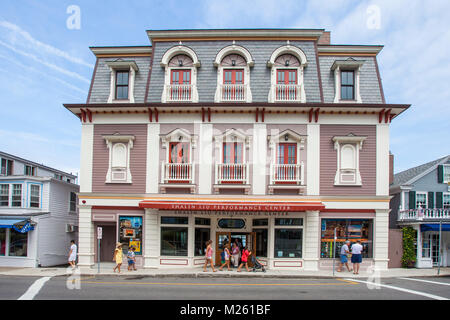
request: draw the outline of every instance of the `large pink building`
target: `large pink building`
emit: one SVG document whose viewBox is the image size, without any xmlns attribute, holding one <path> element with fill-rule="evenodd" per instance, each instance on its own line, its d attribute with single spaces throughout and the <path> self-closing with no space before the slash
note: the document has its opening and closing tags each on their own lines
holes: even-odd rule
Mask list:
<svg viewBox="0 0 450 320">
<path fill-rule="evenodd" d="M 147 30 L 151 46 L 129 47 L 91 47 L 97 59 L 90 89 L 86 103 L 64 105 L 80 119 L 82 127 L 79 208 L 79 266 L 92 268 L 98 259 L 96 229 L 102 226 L 103 234 L 100 260 L 111 261 L 115 243 L 123 242 L 125 252 L 131 244 L 137 247 L 138 265 L 145 268 L 191 267 L 203 265 L 206 239 L 213 240 L 216 263 L 220 263 L 222 244 L 227 240 L 247 246 L 270 268 L 304 271 L 331 268 L 334 249 L 337 257 L 342 242 L 361 240 L 364 247 L 363 264 L 385 269 L 388 264 L 389 185 L 389 127 L 392 120 L 410 105 L 386 104 L 377 62 L 382 46 L 346 45 L 330 45 L 330 33 L 321 29 L 243 29 L 239 30 Z M 337 237 L 335 244 L 333 234 L 336 229 Z"/>
</svg>

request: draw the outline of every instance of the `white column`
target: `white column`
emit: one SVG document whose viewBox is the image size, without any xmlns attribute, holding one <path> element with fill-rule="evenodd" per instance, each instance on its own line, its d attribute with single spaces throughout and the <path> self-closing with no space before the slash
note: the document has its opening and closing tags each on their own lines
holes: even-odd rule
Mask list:
<svg viewBox="0 0 450 320">
<path fill-rule="evenodd" d="M 160 232 L 159 217 L 158 210 L 154 209 L 145 209 L 145 235 L 144 258 L 144 268 L 159 268 L 160 246 Z"/>
<path fill-rule="evenodd" d="M 389 124 L 378 124 L 376 127 L 376 196 L 389 196 Z"/>
<path fill-rule="evenodd" d="M 159 142 L 160 128 L 160 123 L 149 123 L 147 130 L 147 160 L 146 167 L 147 165 L 146 176 L 146 193 L 159 193 L 159 184 L 158 177 L 160 172 L 159 167 L 160 163 L 159 158 L 160 146 Z"/>
<path fill-rule="evenodd" d="M 253 194 L 262 195 L 266 194 L 266 185 L 267 163 L 267 129 L 265 124 L 254 124 L 253 135 Z"/>
<path fill-rule="evenodd" d="M 375 266 L 379 270 L 387 270 L 388 266 L 388 255 L 389 241 L 388 243 L 389 235 L 389 209 L 385 209 L 383 210 L 376 210 L 376 216 L 374 220 L 374 228 L 373 251 Z"/>
<path fill-rule="evenodd" d="M 93 146 L 94 128 L 94 124 L 82 124 L 81 133 L 81 141 L 80 164 L 80 176 L 79 180 L 80 186 L 80 192 L 92 192 L 92 176 L 93 154 Z"/>
<path fill-rule="evenodd" d="M 306 162 L 307 170 L 306 177 L 307 191 L 307 195 L 320 195 L 320 125 L 316 124 L 308 124 L 307 127 L 307 164 Z"/>
<path fill-rule="evenodd" d="M 94 266 L 94 226 L 91 219 L 91 206 L 84 206 L 80 204 L 79 208 L 78 237 L 79 235 L 78 244 L 78 265 L 81 269 L 86 268 L 86 269 L 90 268 Z"/>
<path fill-rule="evenodd" d="M 267 264 L 268 266 L 273 268 L 274 256 L 274 245 L 275 235 L 274 226 L 275 218 L 269 216 L 268 221 L 268 255 L 268 262 Z"/>
<path fill-rule="evenodd" d="M 420 229 L 420 225 L 416 225 L 412 227 L 416 230 L 417 234 L 417 240 L 416 238 L 417 244 L 417 252 L 416 263 L 416 267 L 420 268 L 421 264 L 420 262 L 422 258 L 422 234 Z"/>
<path fill-rule="evenodd" d="M 188 266 L 190 267 L 194 267 L 194 263 L 195 243 L 195 218 L 193 215 L 189 215 L 188 220 Z"/>
<path fill-rule="evenodd" d="M 213 135 L 213 128 L 212 124 L 204 124 L 200 124 L 199 141 L 199 173 L 198 190 L 199 194 L 211 194 L 212 188 L 212 169 Z"/>
<path fill-rule="evenodd" d="M 304 271 L 317 271 L 319 268 L 319 255 L 320 257 L 319 234 L 320 229 L 319 220 L 319 211 L 306 211 L 306 219 L 304 228 L 305 236 L 304 235 L 305 242 L 303 247 L 304 266 Z"/>
</svg>

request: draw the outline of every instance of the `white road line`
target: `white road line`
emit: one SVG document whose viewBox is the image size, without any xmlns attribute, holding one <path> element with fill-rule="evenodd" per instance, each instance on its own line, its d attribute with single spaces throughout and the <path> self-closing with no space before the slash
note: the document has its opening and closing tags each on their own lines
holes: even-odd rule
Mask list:
<svg viewBox="0 0 450 320">
<path fill-rule="evenodd" d="M 33 300 L 35 296 L 36 296 L 47 281 L 51 279 L 51 277 L 42 277 L 34 282 L 22 296 L 17 299 L 20 300 Z"/>
<path fill-rule="evenodd" d="M 410 278 L 397 278 L 399 279 L 415 281 L 423 282 L 428 283 L 442 285 L 450 286 L 450 283 L 447 283 L 432 281 L 420 279 Z"/>
<path fill-rule="evenodd" d="M 372 285 L 371 286 L 388 288 L 394 290 L 402 291 L 408 293 L 424 296 L 432 299 L 439 300 L 450 300 L 447 298 L 438 296 L 430 294 L 423 292 L 396 287 L 384 284 L 379 284 L 372 282 L 363 281 L 355 279 L 347 278 L 346 280 L 363 283 L 368 284 Z"/>
</svg>

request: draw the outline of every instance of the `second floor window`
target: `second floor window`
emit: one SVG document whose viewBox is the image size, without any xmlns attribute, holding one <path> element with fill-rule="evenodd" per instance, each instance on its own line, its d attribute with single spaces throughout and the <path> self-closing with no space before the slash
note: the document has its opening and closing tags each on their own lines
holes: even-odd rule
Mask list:
<svg viewBox="0 0 450 320">
<path fill-rule="evenodd" d="M 12 193 L 12 207 L 21 207 L 22 205 L 22 185 L 20 184 L 13 184 Z"/>
<path fill-rule="evenodd" d="M 354 90 L 354 82 L 355 84 L 354 77 L 354 71 L 341 71 L 341 100 L 353 100 L 355 99 Z"/>
<path fill-rule="evenodd" d="M 128 99 L 129 76 L 129 71 L 116 71 L 116 94 L 115 99 Z"/>
<path fill-rule="evenodd" d="M 236 142 L 232 142 L 230 143 L 224 143 L 223 146 L 223 162 L 226 163 L 231 163 L 235 164 L 239 163 L 243 163 L 242 143 Z"/>
<path fill-rule="evenodd" d="M 297 162 L 297 156 L 296 152 L 297 147 L 295 143 L 282 143 L 278 145 L 277 162 L 279 164 L 296 164 Z"/>
<path fill-rule="evenodd" d="M 170 100 L 175 101 L 191 101 L 191 70 L 185 69 L 179 70 L 171 70 L 171 85 L 172 85 L 170 93 Z"/>
<path fill-rule="evenodd" d="M 169 163 L 189 163 L 189 143 L 183 142 L 171 142 L 170 144 Z"/>
<path fill-rule="evenodd" d="M 7 184 L 4 184 L 0 185 L 0 206 L 9 206 L 9 185 Z"/>
<path fill-rule="evenodd" d="M 38 185 L 31 185 L 30 188 L 30 207 L 37 208 L 41 207 L 40 206 L 40 186 Z"/>
<path fill-rule="evenodd" d="M 417 192 L 416 195 L 416 208 L 422 207 L 420 208 L 424 209 L 427 208 L 427 193 Z"/>
</svg>

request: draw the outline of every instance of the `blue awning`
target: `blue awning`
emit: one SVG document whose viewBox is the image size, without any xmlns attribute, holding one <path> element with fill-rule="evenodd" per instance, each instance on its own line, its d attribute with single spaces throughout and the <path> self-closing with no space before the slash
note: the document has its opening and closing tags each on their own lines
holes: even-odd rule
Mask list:
<svg viewBox="0 0 450 320">
<path fill-rule="evenodd" d="M 421 224 L 421 226 L 420 227 L 422 232 L 425 231 L 439 231 L 440 229 L 440 224 Z M 442 224 L 442 231 L 450 231 L 450 224 Z"/>
<path fill-rule="evenodd" d="M 25 218 L 18 218 L 14 219 L 8 218 L 0 218 L 0 228 L 13 228 L 13 227 L 15 224 L 19 224 L 29 219 Z"/>
</svg>

